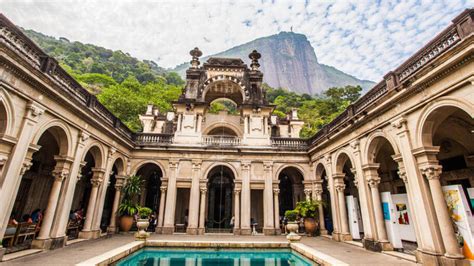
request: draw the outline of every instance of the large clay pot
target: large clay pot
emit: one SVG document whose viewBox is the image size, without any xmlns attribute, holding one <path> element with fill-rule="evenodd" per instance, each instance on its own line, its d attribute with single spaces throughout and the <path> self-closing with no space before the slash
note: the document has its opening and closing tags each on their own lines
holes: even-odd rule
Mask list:
<svg viewBox="0 0 474 266">
<path fill-rule="evenodd" d="M 314 218 L 310 218 L 308 217 L 304 219 L 304 224 L 305 230 L 308 236 L 314 236 L 315 233 L 317 229 L 318 225 L 318 224 Z"/>
<path fill-rule="evenodd" d="M 133 217 L 131 216 L 127 216 L 125 215 L 120 217 L 120 227 L 121 231 L 127 232 L 130 231 L 133 225 Z"/>
<path fill-rule="evenodd" d="M 149 233 L 146 232 L 146 230 L 149 226 L 149 220 L 147 219 L 138 219 L 137 222 L 137 227 L 139 231 L 135 234 L 136 239 L 139 240 L 146 240 L 147 237 L 149 237 Z"/>
<path fill-rule="evenodd" d="M 299 227 L 298 223 L 293 221 L 294 222 L 288 222 L 288 225 L 287 223 L 286 228 L 289 233 L 286 237 L 290 242 L 297 241 L 299 241 L 301 238 L 302 237 L 295 232 L 297 232 Z"/>
</svg>

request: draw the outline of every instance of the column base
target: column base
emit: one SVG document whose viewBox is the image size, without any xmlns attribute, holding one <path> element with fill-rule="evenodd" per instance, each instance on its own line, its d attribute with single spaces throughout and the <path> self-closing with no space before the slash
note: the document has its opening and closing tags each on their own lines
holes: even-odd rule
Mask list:
<svg viewBox="0 0 474 266">
<path fill-rule="evenodd" d="M 378 242 L 381 247 L 382 251 L 393 251 L 394 249 L 391 243 L 387 241 L 388 242 Z"/>
<path fill-rule="evenodd" d="M 266 235 L 275 235 L 275 229 L 273 228 L 263 228 L 263 234 Z"/>
<path fill-rule="evenodd" d="M 40 249 L 47 250 L 51 248 L 52 240 L 53 239 L 34 239 L 31 244 L 31 247 L 35 249 Z"/>
<path fill-rule="evenodd" d="M 197 234 L 200 235 L 204 235 L 205 233 L 205 228 L 198 228 L 197 230 Z"/>
<path fill-rule="evenodd" d="M 275 230 L 275 235 L 281 235 L 282 233 L 280 228 L 276 229 Z"/>
<path fill-rule="evenodd" d="M 63 248 L 66 244 L 67 240 L 67 236 L 60 236 L 62 237 L 51 238 L 52 242 L 50 248 L 51 249 Z"/>
<path fill-rule="evenodd" d="M 175 229 L 174 227 L 165 227 L 165 225 L 162 229 L 162 232 L 160 233 L 165 234 L 173 234 Z"/>
<path fill-rule="evenodd" d="M 320 235 L 328 235 L 328 230 L 323 229 L 321 230 L 320 231 Z"/>
<path fill-rule="evenodd" d="M 236 235 L 241 235 L 241 229 L 239 228 L 234 228 L 233 230 L 233 234 Z"/>
<path fill-rule="evenodd" d="M 252 233 L 252 229 L 250 228 L 241 228 L 240 230 L 240 234 L 243 235 L 251 235 Z"/>
<path fill-rule="evenodd" d="M 93 231 L 83 231 L 79 232 L 79 236 L 77 237 L 84 239 L 96 239 L 100 237 L 100 230 L 95 230 Z"/>
<path fill-rule="evenodd" d="M 333 231 L 332 235 L 332 239 L 335 241 L 340 242 L 340 233 L 335 231 Z"/>
<path fill-rule="evenodd" d="M 2 246 L 0 246 L 0 261 L 2 261 L 3 257 L 4 256 L 6 252 L 6 248 L 5 248 Z"/>
<path fill-rule="evenodd" d="M 162 234 L 162 227 L 156 227 L 155 229 L 155 233 L 160 234 Z"/>
<path fill-rule="evenodd" d="M 417 249 L 415 253 L 415 254 L 417 261 L 417 262 L 421 263 L 425 265 L 442 265 L 441 259 L 442 255 L 435 252 L 423 250 L 421 249 Z"/>
<path fill-rule="evenodd" d="M 197 235 L 198 233 L 198 228 L 193 228 L 187 227 L 186 232 L 187 234 L 192 235 Z"/>
<path fill-rule="evenodd" d="M 347 233 L 339 233 L 339 240 L 337 240 L 341 242 L 346 241 L 351 241 L 353 240 L 351 234 Z"/>
<path fill-rule="evenodd" d="M 368 250 L 376 252 L 380 252 L 382 251 L 380 246 L 376 244 L 379 243 L 372 239 L 365 238 L 362 240 L 363 246 L 366 250 Z"/>
<path fill-rule="evenodd" d="M 107 229 L 107 233 L 110 234 L 115 234 L 117 233 L 117 229 L 119 229 L 115 226 L 111 227 L 113 226 L 109 226 Z"/>
</svg>

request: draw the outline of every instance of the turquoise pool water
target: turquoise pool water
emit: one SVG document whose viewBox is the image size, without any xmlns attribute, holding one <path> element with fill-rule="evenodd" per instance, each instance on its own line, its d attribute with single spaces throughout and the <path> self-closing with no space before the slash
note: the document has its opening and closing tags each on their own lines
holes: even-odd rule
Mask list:
<svg viewBox="0 0 474 266">
<path fill-rule="evenodd" d="M 171 249 L 146 248 L 134 253 L 120 260 L 116 265 L 123 266 L 139 265 L 148 266 L 224 266 L 285 266 L 289 265 L 296 266 L 309 266 L 314 264 L 307 259 L 302 257 L 288 249 L 261 249 L 257 250 L 245 249 Z"/>
</svg>

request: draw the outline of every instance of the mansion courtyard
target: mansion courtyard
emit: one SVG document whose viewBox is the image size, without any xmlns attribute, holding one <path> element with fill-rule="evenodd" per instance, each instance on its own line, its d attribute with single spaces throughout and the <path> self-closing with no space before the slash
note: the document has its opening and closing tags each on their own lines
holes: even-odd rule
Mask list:
<svg viewBox="0 0 474 266">
<path fill-rule="evenodd" d="M 42 50 L 5 16 L 0 14 L 0 241 L 0 264 L 78 265 L 205 265 L 214 253 L 224 254 L 227 265 L 388 265 L 421 263 L 427 265 L 467 265 L 474 263 L 474 41 L 474 9 L 467 9 L 452 20 L 451 24 L 405 62 L 382 77 L 377 84 L 311 137 L 299 138 L 304 124 L 296 108 L 281 118 L 274 114 L 275 106 L 268 101 L 260 64 L 264 59 L 257 50 L 247 51 L 251 64 L 245 64 L 242 58 L 211 57 L 203 61 L 200 48 L 190 50 L 190 63 L 180 98 L 173 102 L 173 111 L 165 112 L 150 104 L 139 119 L 143 128 L 140 132 L 132 131 L 78 82 L 53 58 Z M 232 103 L 236 111 L 210 112 L 211 103 L 224 99 Z"/>
</svg>

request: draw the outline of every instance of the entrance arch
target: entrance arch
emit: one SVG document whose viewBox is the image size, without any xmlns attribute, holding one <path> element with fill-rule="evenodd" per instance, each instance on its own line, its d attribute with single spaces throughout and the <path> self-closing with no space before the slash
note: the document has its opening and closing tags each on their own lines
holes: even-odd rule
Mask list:
<svg viewBox="0 0 474 266">
<path fill-rule="evenodd" d="M 316 193 L 321 193 L 320 200 L 324 203 L 320 207 L 319 212 L 320 216 L 320 220 L 321 234 L 332 234 L 333 230 L 332 211 L 332 206 L 331 197 L 330 193 L 328 189 L 328 178 L 327 174 L 326 169 L 322 163 L 319 163 L 316 168 L 316 183 L 319 187 Z"/>
<path fill-rule="evenodd" d="M 233 229 L 231 225 L 231 220 L 234 214 L 233 198 L 234 182 L 235 178 L 233 170 L 227 166 L 223 165 L 219 165 L 213 167 L 209 172 L 207 176 L 208 182 L 208 195 L 206 232 L 226 232 L 231 233 Z"/>
<path fill-rule="evenodd" d="M 420 166 L 421 173 L 427 180 L 431 194 L 432 202 L 441 232 L 442 245 L 451 258 L 460 258 L 464 256 L 470 260 L 474 260 L 472 253 L 474 246 L 474 236 L 467 229 L 471 226 L 464 223 L 466 210 L 472 213 L 472 205 L 458 203 L 469 201 L 473 186 L 472 176 L 474 176 L 474 144 L 472 140 L 474 133 L 474 118 L 471 106 L 439 104 L 439 106 L 431 108 L 423 121 L 421 134 L 423 152 L 415 155 Z M 464 238 L 463 252 L 461 253 L 457 242 L 456 233 Z M 459 218 L 453 220 L 454 216 Z M 459 199 L 457 204 L 455 199 Z"/>
<path fill-rule="evenodd" d="M 292 210 L 296 207 L 296 203 L 300 201 L 304 200 L 304 187 L 303 183 L 304 177 L 302 172 L 297 167 L 291 166 L 287 166 L 281 170 L 278 176 L 280 193 L 279 200 L 279 214 L 284 215 L 286 210 Z"/>
<path fill-rule="evenodd" d="M 108 227 L 111 223 L 111 219 L 115 219 L 116 215 L 113 211 L 114 198 L 116 191 L 115 184 L 116 186 L 116 179 L 117 175 L 124 175 L 124 163 L 122 158 L 117 158 L 112 166 L 112 170 L 109 177 L 109 182 L 106 184 L 107 186 L 104 203 L 100 226 L 102 232 L 106 232 Z"/>
<path fill-rule="evenodd" d="M 160 188 L 162 183 L 163 172 L 160 166 L 155 163 L 150 162 L 142 165 L 140 167 L 137 171 L 136 175 L 141 177 L 144 182 L 143 183 L 142 191 L 140 197 L 140 202 L 141 206 L 145 206 L 151 209 L 155 212 L 158 212 L 159 206 L 160 204 L 161 192 Z"/>
</svg>

